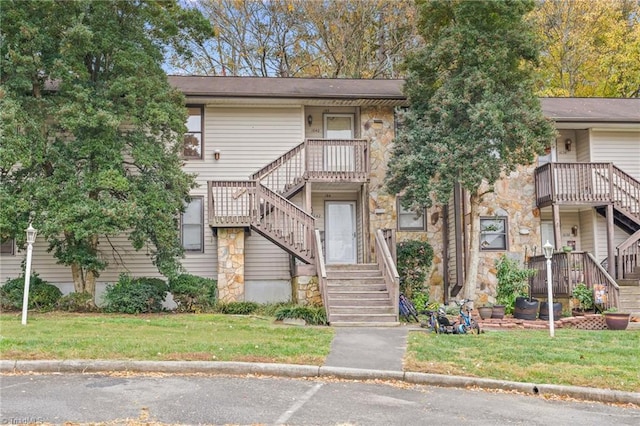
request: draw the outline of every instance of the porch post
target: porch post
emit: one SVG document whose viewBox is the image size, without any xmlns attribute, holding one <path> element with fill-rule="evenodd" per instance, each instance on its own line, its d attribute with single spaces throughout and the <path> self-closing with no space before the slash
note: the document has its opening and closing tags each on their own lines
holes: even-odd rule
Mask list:
<svg viewBox="0 0 640 426">
<path fill-rule="evenodd" d="M 614 226 L 614 213 L 613 204 L 611 203 L 607 205 L 606 216 L 607 223 L 606 227 L 607 233 L 607 254 L 608 260 L 607 265 L 608 273 L 615 279 L 620 278 L 615 275 L 616 268 L 615 255 Z"/>
<path fill-rule="evenodd" d="M 218 270 L 218 300 L 223 302 L 244 301 L 245 293 L 245 249 L 244 244 L 245 232 L 244 228 L 218 228 L 218 246 L 217 250 Z"/>
<path fill-rule="evenodd" d="M 562 246 L 561 224 L 560 219 L 559 207 L 555 202 L 552 206 L 553 223 L 554 229 L 554 245 L 557 250 L 561 250 Z"/>
</svg>

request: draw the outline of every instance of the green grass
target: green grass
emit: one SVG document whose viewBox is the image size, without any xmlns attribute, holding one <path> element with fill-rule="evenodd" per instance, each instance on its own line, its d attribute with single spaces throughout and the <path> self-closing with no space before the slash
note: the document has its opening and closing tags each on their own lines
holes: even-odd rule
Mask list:
<svg viewBox="0 0 640 426">
<path fill-rule="evenodd" d="M 0 352 L 2 359 L 115 359 L 138 360 L 203 360 L 269 362 L 320 365 L 328 354 L 334 330 L 327 327 L 298 327 L 275 324 L 271 317 L 217 315 L 213 314 L 168 314 L 142 315 L 37 313 L 30 315 L 26 326 L 21 325 L 19 314 L 0 314 Z"/>
<path fill-rule="evenodd" d="M 409 342 L 405 364 L 405 369 L 412 371 L 491 378 L 512 381 L 597 387 L 637 392 L 640 388 L 640 330 L 619 332 L 560 329 L 556 331 L 555 338 L 550 338 L 547 330 L 489 331 L 480 335 L 440 335 L 417 332 L 409 334 Z"/>
<path fill-rule="evenodd" d="M 30 313 L 27 326 L 21 326 L 19 313 L 0 314 L 0 358 L 5 359 L 86 359 L 169 360 L 242 361 L 322 365 L 329 351 L 334 329 L 327 327 L 300 327 L 277 324 L 271 316 L 238 316 L 215 314 L 158 314 L 140 315 L 54 313 Z M 439 335 L 416 332 L 410 332 L 404 370 L 411 371 L 482 377 L 504 380 L 584 386 L 632 391 L 640 390 L 640 330 L 619 332 L 558 329 L 553 339 L 543 330 L 489 331 L 480 335 Z"/>
</svg>

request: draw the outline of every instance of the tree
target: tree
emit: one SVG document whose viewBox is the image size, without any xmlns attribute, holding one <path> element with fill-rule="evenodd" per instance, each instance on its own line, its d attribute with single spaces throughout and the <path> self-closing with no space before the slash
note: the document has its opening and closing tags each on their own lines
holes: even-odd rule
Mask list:
<svg viewBox="0 0 640 426">
<path fill-rule="evenodd" d="M 405 88 L 410 104 L 403 127 L 396 139 L 387 176 L 387 187 L 393 193 L 402 193 L 405 207 L 431 205 L 433 201 L 444 203 L 448 201 L 457 182 L 468 191 L 470 200 L 470 247 L 469 266 L 463 289 L 464 298 L 474 298 L 479 259 L 479 223 L 478 208 L 485 193 L 492 190 L 494 183 L 514 170 L 520 164 L 529 164 L 554 138 L 554 128 L 543 116 L 539 101 L 534 95 L 532 71 L 537 57 L 536 45 L 531 27 L 523 18 L 534 6 L 533 1 L 437 1 L 419 0 L 419 29 L 426 42 L 425 47 L 410 55 L 407 62 L 408 74 Z"/>
<path fill-rule="evenodd" d="M 178 53 L 187 53 L 184 39 L 208 36 L 211 32 L 207 23 L 198 12 L 181 8 L 176 1 L 39 1 L 2 1 L 0 104 L 2 116 L 0 158 L 1 195 L 0 234 L 24 241 L 23 230 L 31 220 L 60 264 L 70 265 L 76 292 L 87 292 L 95 297 L 95 279 L 107 265 L 107 258 L 99 246 L 114 236 L 126 233 L 136 251 L 146 247 L 159 270 L 165 274 L 176 274 L 182 252 L 178 236 L 178 218 L 195 180 L 182 171 L 180 153 L 186 115 L 183 96 L 171 88 L 161 67 L 165 46 Z"/>
<path fill-rule="evenodd" d="M 217 37 L 205 42 L 191 44 L 195 53 L 188 61 L 171 59 L 171 67 L 182 72 L 210 75 L 244 75 L 270 77 L 318 77 L 395 78 L 400 75 L 399 65 L 403 60 L 405 52 L 417 43 L 414 21 L 415 9 L 411 2 L 399 2 L 395 0 L 327 0 L 319 1 L 297 0 L 199 0 L 198 6 L 216 29 Z"/>
<path fill-rule="evenodd" d="M 547 96 L 607 97 L 640 97 L 640 2 L 636 0 L 596 0 L 588 1 L 566 0 L 541 1 L 531 16 L 543 44 L 538 72 L 540 76 L 540 94 Z"/>
</svg>

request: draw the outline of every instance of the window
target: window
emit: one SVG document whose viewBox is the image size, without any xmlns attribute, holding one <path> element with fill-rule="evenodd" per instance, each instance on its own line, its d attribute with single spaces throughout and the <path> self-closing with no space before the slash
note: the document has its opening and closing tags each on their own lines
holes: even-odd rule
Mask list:
<svg viewBox="0 0 640 426">
<path fill-rule="evenodd" d="M 507 217 L 501 217 L 498 216 L 494 217 L 480 217 L 480 249 L 488 251 L 496 250 L 501 251 L 507 250 Z"/>
<path fill-rule="evenodd" d="M 411 210 L 406 209 L 402 206 L 400 197 L 397 197 L 398 211 L 398 230 L 403 231 L 426 231 L 426 213 L 425 209 Z"/>
<path fill-rule="evenodd" d="M 203 231 L 203 200 L 202 196 L 197 198 L 192 198 L 181 218 L 181 239 L 183 247 L 186 251 L 193 252 L 204 252 Z"/>
<path fill-rule="evenodd" d="M 14 239 L 10 238 L 6 238 L 8 239 L 3 239 L 0 244 L 0 254 L 5 255 L 14 255 L 15 253 L 14 246 L 15 248 L 15 243 Z"/>
<path fill-rule="evenodd" d="M 188 118 L 186 123 L 187 131 L 184 136 L 183 155 L 186 158 L 201 159 L 203 152 L 203 124 L 204 110 L 203 106 L 188 106 Z"/>
</svg>

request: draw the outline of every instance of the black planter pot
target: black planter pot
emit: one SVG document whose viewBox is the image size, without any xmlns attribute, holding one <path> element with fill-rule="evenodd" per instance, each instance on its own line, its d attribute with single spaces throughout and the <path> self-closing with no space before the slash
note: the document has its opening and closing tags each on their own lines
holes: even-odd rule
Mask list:
<svg viewBox="0 0 640 426">
<path fill-rule="evenodd" d="M 544 301 L 540 303 L 539 319 L 544 320 L 549 320 L 548 302 Z M 553 309 L 554 321 L 560 319 L 562 314 L 562 303 L 556 302 L 553 305 Z"/>
<path fill-rule="evenodd" d="M 529 320 L 533 320 L 537 319 L 539 302 L 537 299 L 529 299 L 525 297 L 517 297 L 515 301 L 514 318 L 518 319 Z"/>
</svg>

